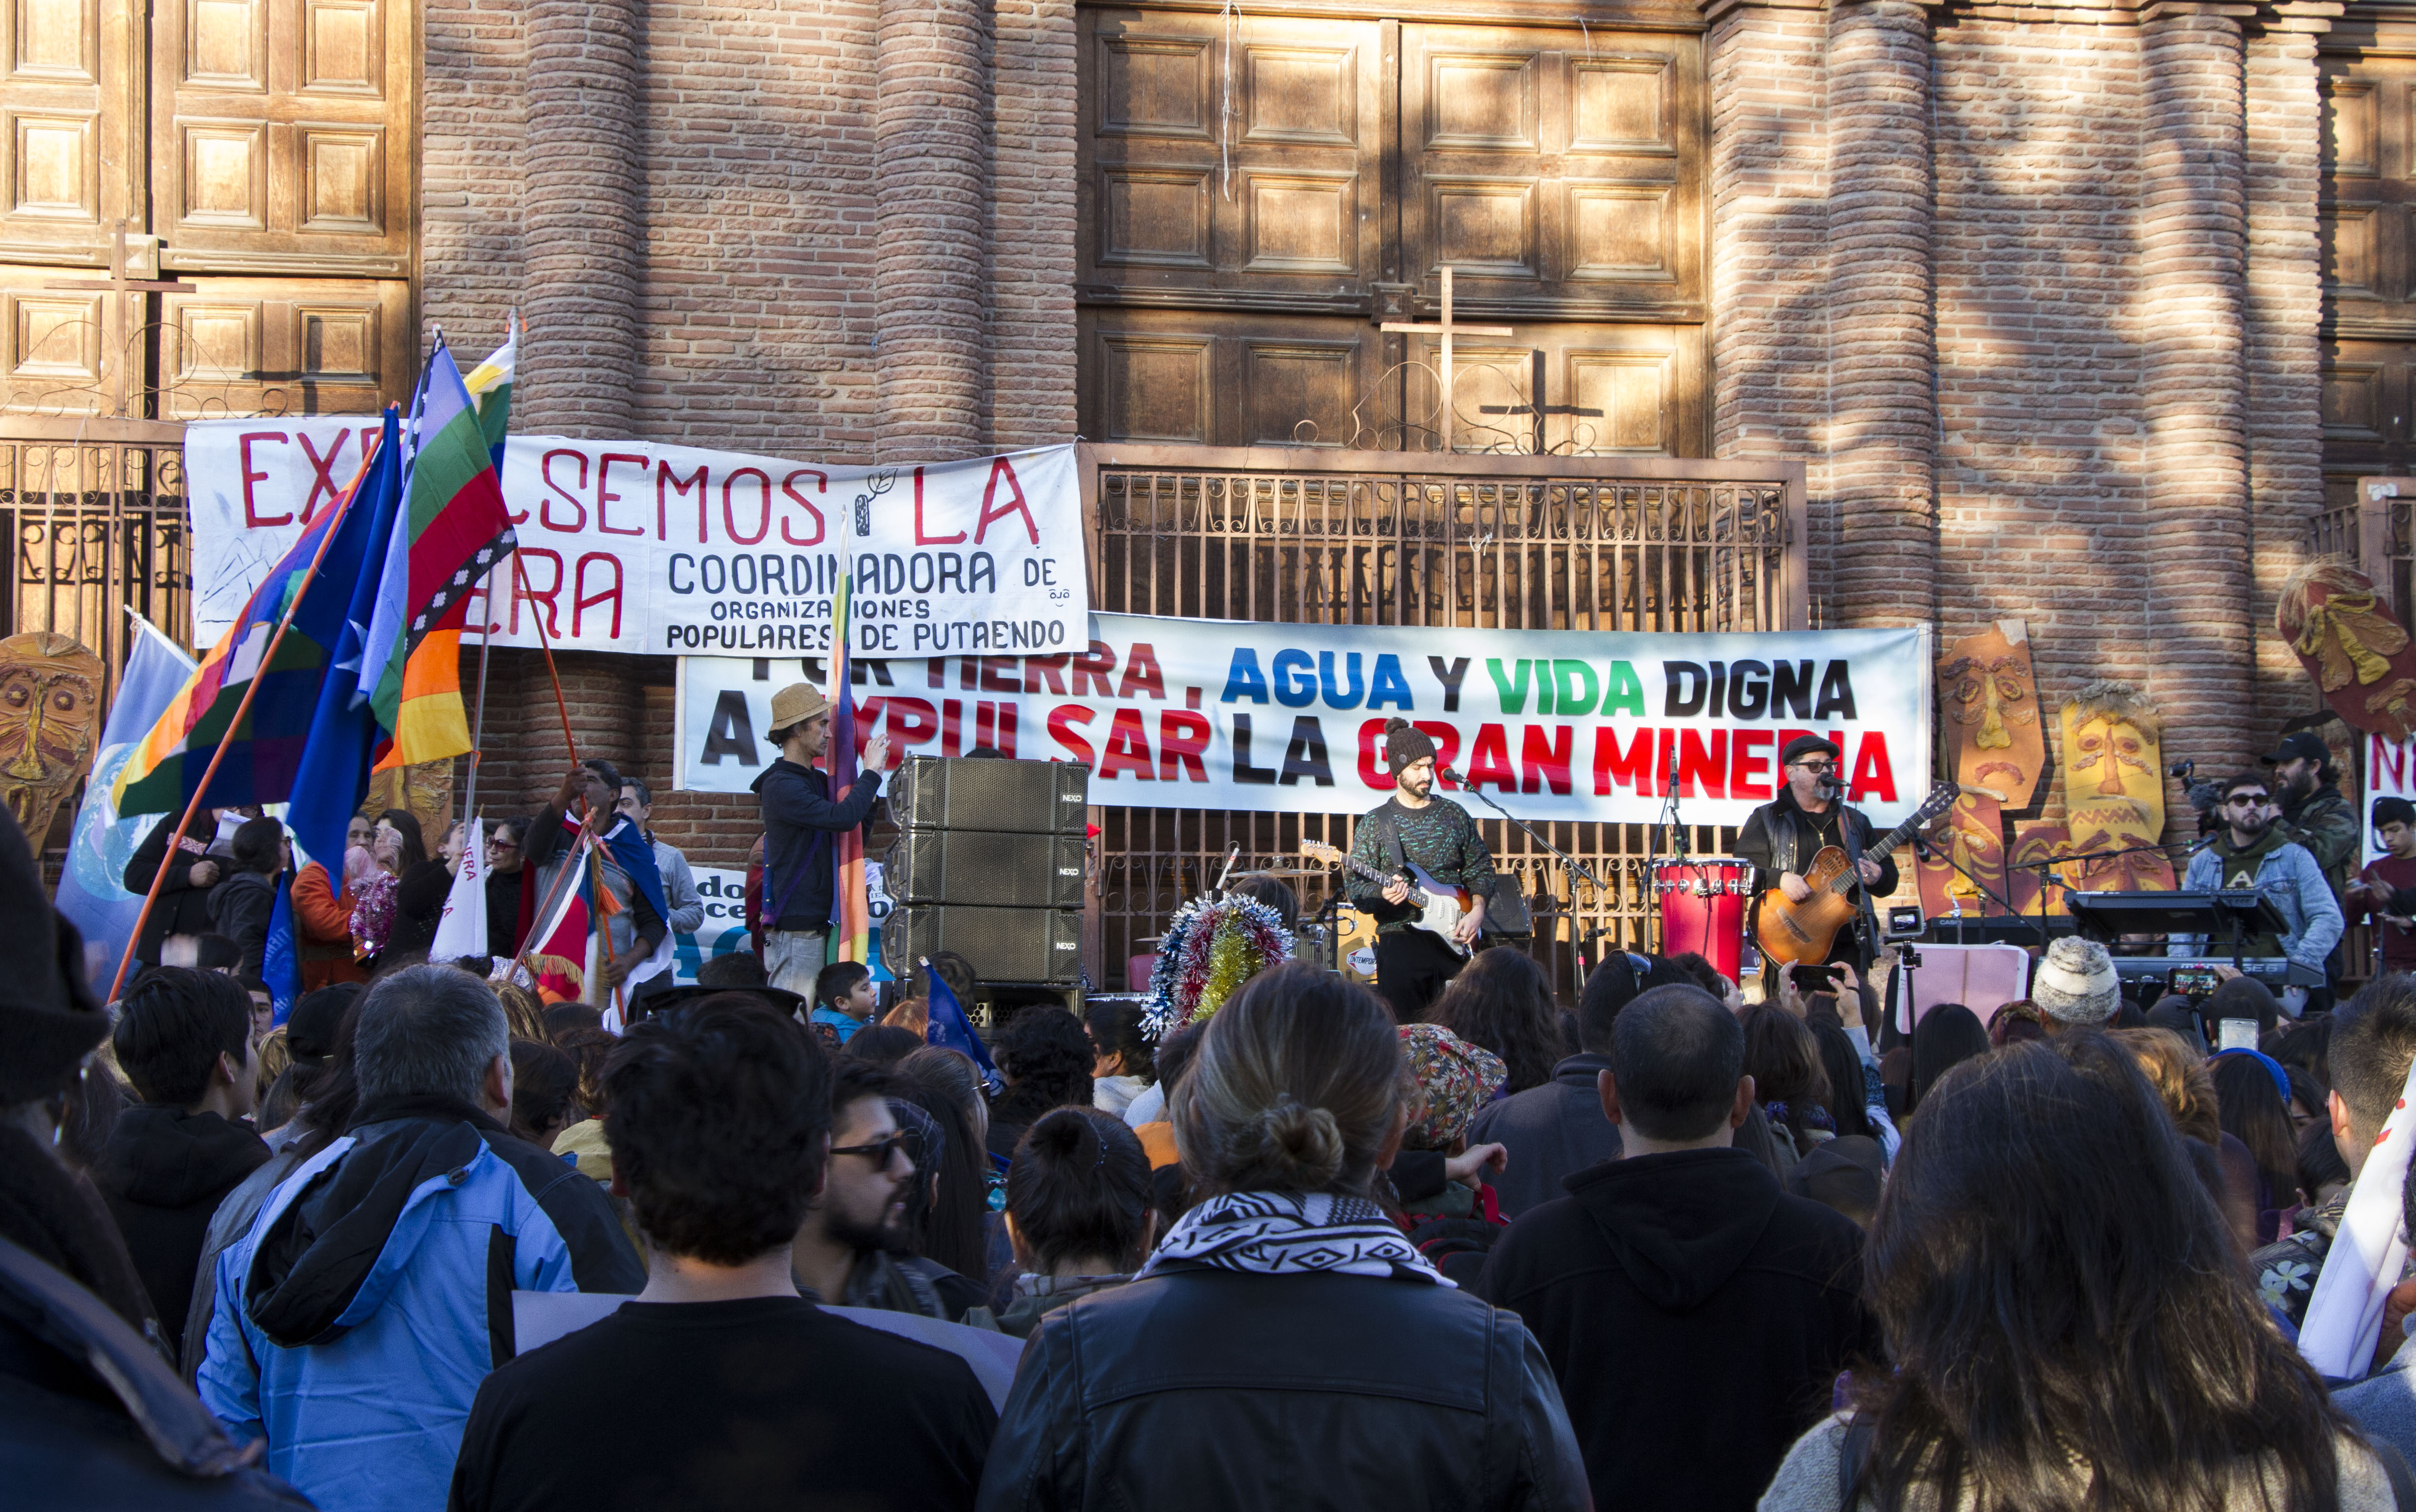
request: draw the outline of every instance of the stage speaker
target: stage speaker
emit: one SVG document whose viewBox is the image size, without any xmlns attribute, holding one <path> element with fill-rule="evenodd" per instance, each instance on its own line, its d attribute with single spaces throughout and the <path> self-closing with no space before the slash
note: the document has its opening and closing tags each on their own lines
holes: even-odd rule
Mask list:
<svg viewBox="0 0 2416 1512">
<path fill-rule="evenodd" d="M 898 905 L 969 904 L 1006 908 L 1080 909 L 1083 905 L 1084 843 L 1082 833 L 1034 834 L 989 830 L 904 829 L 886 857 L 883 887 Z"/>
<path fill-rule="evenodd" d="M 892 820 L 903 829 L 967 829 L 1037 834 L 1084 834 L 1089 767 L 1084 764 L 915 756 L 905 757 L 885 791 Z"/>
<path fill-rule="evenodd" d="M 883 923 L 883 950 L 891 974 L 902 977 L 914 970 L 917 960 L 951 950 L 966 958 L 983 982 L 1073 983 L 1080 980 L 1081 913 L 1078 910 L 928 905 L 897 907 Z"/>
</svg>

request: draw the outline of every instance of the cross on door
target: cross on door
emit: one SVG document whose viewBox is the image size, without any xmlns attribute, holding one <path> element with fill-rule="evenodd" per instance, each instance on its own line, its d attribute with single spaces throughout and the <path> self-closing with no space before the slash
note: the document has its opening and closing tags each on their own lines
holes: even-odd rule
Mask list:
<svg viewBox="0 0 2416 1512">
<path fill-rule="evenodd" d="M 124 319 L 126 296 L 133 294 L 193 292 L 198 286 L 184 281 L 129 279 L 127 275 L 127 222 L 122 219 L 114 221 L 109 277 L 106 280 L 68 280 L 44 283 L 44 290 L 55 292 L 106 292 L 112 296 L 104 301 L 104 340 L 100 376 L 112 405 L 111 417 L 128 418 L 128 393 L 126 379 L 127 359 L 125 336 L 120 328 Z"/>
<path fill-rule="evenodd" d="M 1546 453 L 1546 416 L 1556 415 L 1589 417 L 1602 417 L 1603 410 L 1566 405 L 1552 405 L 1546 402 L 1547 361 L 1543 349 L 1532 349 L 1531 403 L 1525 405 L 1480 406 L 1480 413 L 1490 415 L 1530 415 L 1533 416 L 1533 453 L 1540 456 Z"/>
<path fill-rule="evenodd" d="M 1454 407 L 1454 335 L 1488 336 L 1509 336 L 1516 333 L 1509 327 L 1455 325 L 1454 319 L 1454 268 L 1447 264 L 1441 268 L 1441 323 L 1392 322 L 1381 324 L 1380 330 L 1389 333 L 1423 333 L 1440 336 L 1440 376 L 1442 394 L 1442 450 L 1448 453 L 1454 449 L 1453 431 Z"/>
</svg>

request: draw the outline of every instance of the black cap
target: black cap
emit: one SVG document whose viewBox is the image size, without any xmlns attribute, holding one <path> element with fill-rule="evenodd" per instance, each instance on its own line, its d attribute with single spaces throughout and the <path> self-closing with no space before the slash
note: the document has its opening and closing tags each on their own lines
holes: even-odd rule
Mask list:
<svg viewBox="0 0 2416 1512">
<path fill-rule="evenodd" d="M 2331 760 L 2331 749 L 2320 737 L 2311 732 L 2303 731 L 2285 737 L 2274 751 L 2261 759 L 2262 764 L 2273 765 L 2288 761 L 2303 759 L 2327 763 Z"/>
<path fill-rule="evenodd" d="M 1819 735 L 1804 734 L 1789 742 L 1780 753 L 1780 765 L 1784 767 L 1796 762 L 1801 756 L 1816 750 L 1825 752 L 1834 760 L 1842 760 L 1842 753 L 1835 744 Z"/>
</svg>

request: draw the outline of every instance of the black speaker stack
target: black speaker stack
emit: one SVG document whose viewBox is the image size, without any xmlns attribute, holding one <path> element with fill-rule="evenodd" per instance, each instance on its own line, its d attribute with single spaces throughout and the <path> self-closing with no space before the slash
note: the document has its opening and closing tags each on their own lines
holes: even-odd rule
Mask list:
<svg viewBox="0 0 2416 1512">
<path fill-rule="evenodd" d="M 895 907 L 883 927 L 883 947 L 890 972 L 904 978 L 918 960 L 951 950 L 966 958 L 982 981 L 1063 985 L 1080 981 L 1088 765 L 1074 764 L 914 755 L 905 758 L 887 789 L 890 814 L 900 832 L 884 864 L 884 887 Z"/>
</svg>

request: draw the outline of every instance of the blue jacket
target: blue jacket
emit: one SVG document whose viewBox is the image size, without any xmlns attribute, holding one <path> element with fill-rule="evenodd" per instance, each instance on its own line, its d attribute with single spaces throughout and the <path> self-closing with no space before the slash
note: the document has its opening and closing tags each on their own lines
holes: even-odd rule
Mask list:
<svg viewBox="0 0 2416 1512">
<path fill-rule="evenodd" d="M 645 1274 L 598 1186 L 476 1111 L 446 1099 L 397 1099 L 364 1108 L 350 1131 L 299 1167 L 271 1193 L 243 1238 L 218 1256 L 216 1299 L 198 1385 L 204 1404 L 237 1438 L 267 1438 L 267 1465 L 328 1512 L 422 1512 L 444 1505 L 463 1426 L 480 1381 L 513 1354 L 511 1291 L 638 1293 Z"/>
<path fill-rule="evenodd" d="M 2328 960 L 2344 929 L 2344 915 L 2313 854 L 2298 844 L 2285 841 L 2260 857 L 2255 880 L 2256 891 L 2272 900 L 2289 927 L 2279 942 L 2282 953 L 2295 964 L 2326 975 Z M 2220 890 L 2230 848 L 2227 837 L 2191 858 L 2182 890 L 2190 892 Z M 2213 952 L 2216 946 L 2201 945 L 2199 936 L 2175 937 L 2168 947 L 2168 954 L 2184 956 Z"/>
</svg>

